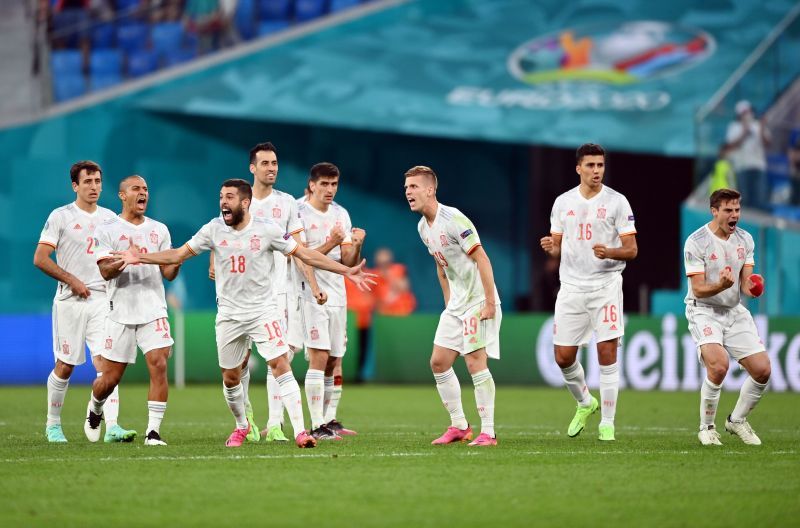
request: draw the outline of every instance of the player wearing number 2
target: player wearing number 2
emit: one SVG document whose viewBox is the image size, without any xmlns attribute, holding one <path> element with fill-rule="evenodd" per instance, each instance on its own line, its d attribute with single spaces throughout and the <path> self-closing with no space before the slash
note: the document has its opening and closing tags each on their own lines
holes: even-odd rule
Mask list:
<svg viewBox="0 0 800 528">
<path fill-rule="evenodd" d="M 727 418 L 725 428 L 729 433 L 739 436 L 745 444 L 760 445 L 761 441 L 745 419 L 759 401 L 767 386 L 771 371 L 770 361 L 750 313 L 741 303 L 741 293 L 751 296 L 759 296 L 763 291 L 763 278 L 754 274 L 754 242 L 751 235 L 737 226 L 740 213 L 740 195 L 736 190 L 720 189 L 711 194 L 710 203 L 713 220 L 690 235 L 686 241 L 684 251 L 686 273 L 689 278 L 688 292 L 686 298 L 686 314 L 691 334 L 697 344 L 700 361 L 705 365 L 707 375 L 701 387 L 700 422 L 699 440 L 704 445 L 722 445 L 714 424 L 722 384 L 728 371 L 730 355 L 750 374 L 742 385 L 739 398 L 733 411 Z"/>
<path fill-rule="evenodd" d="M 599 439 L 606 441 L 615 440 L 614 422 L 619 384 L 617 350 L 620 338 L 624 335 L 622 277 L 626 262 L 637 257 L 634 216 L 626 197 L 603 184 L 605 168 L 605 151 L 600 145 L 584 144 L 576 151 L 576 169 L 581 184 L 556 198 L 551 214 L 551 234 L 541 239 L 541 248 L 551 256 L 561 258 L 559 274 L 561 285 L 555 305 L 553 336 L 556 362 L 561 369 L 567 386 L 577 402 L 576 413 L 568 428 L 568 436 L 575 437 L 583 430 L 590 415 L 597 411 L 599 403 L 588 391 L 583 368 L 577 358 L 578 346 L 587 345 L 594 330 L 596 334 L 598 359 L 600 366 L 600 393 L 602 405 Z"/>
<path fill-rule="evenodd" d="M 247 421 L 241 375 L 242 367 L 252 339 L 258 352 L 268 363 L 279 385 L 281 398 L 288 412 L 298 447 L 314 447 L 317 441 L 305 431 L 300 388 L 293 375 L 287 355 L 289 351 L 287 339 L 283 334 L 282 315 L 278 310 L 273 280 L 274 252 L 279 251 L 285 256 L 294 255 L 306 264 L 346 276 L 360 287 L 367 289 L 374 283 L 362 270 L 364 262 L 351 267 L 347 267 L 301 245 L 283 228 L 271 220 L 253 217 L 249 212 L 252 198 L 252 188 L 246 180 L 233 179 L 224 181 L 220 193 L 220 210 L 222 214 L 204 226 L 181 248 L 155 253 L 139 253 L 133 248 L 115 255 L 124 260 L 126 266 L 142 263 L 157 264 L 177 264 L 204 251 L 213 251 L 215 262 L 215 278 L 218 308 L 216 323 L 216 336 L 219 364 L 222 370 L 225 399 L 235 419 L 236 426 L 226 442 L 229 447 L 240 447 L 253 426 Z"/>
<path fill-rule="evenodd" d="M 61 426 L 61 412 L 70 378 L 75 366 L 85 363 L 85 349 L 87 344 L 97 373 L 102 372 L 102 355 L 104 323 L 108 310 L 106 295 L 106 284 L 100 274 L 95 261 L 95 231 L 98 226 L 116 216 L 112 211 L 97 205 L 102 188 L 102 172 L 99 165 L 91 161 L 79 161 L 70 168 L 70 176 L 77 199 L 72 203 L 54 210 L 50 215 L 41 234 L 34 258 L 34 265 L 58 281 L 52 312 L 55 365 L 47 380 L 48 406 L 46 436 L 49 442 L 63 443 L 67 441 Z M 118 389 L 114 388 L 104 407 L 106 425 L 105 442 L 128 442 L 134 439 L 136 431 L 126 430 L 117 424 L 119 405 Z M 51 254 L 56 251 L 57 263 L 52 260 Z"/>
<path fill-rule="evenodd" d="M 481 432 L 469 446 L 488 446 L 497 444 L 494 426 L 495 385 L 488 367 L 488 358 L 499 359 L 499 333 L 502 316 L 499 297 L 495 288 L 491 263 L 481 244 L 476 228 L 468 218 L 457 209 L 438 203 L 436 196 L 438 181 L 434 170 L 424 166 L 414 166 L 405 173 L 405 195 L 412 211 L 422 214 L 418 227 L 420 237 L 434 259 L 446 306 L 440 317 L 430 363 L 441 399 L 451 418 L 451 426 L 431 444 L 438 445 L 472 440 L 472 430 L 465 418 L 461 400 L 461 388 L 452 366 L 459 356 L 463 356 L 474 384 L 476 402 L 481 422 Z"/>
<path fill-rule="evenodd" d="M 103 374 L 94 381 L 87 420 L 83 428 L 90 441 L 98 441 L 100 422 L 103 418 L 103 404 L 118 384 L 128 364 L 135 363 L 137 347 L 143 351 L 150 377 L 150 386 L 148 394 L 148 422 L 145 445 L 166 445 L 160 435 L 160 425 L 166 410 L 168 393 L 167 364 L 173 342 L 169 329 L 163 279 L 172 280 L 178 275 L 179 266 L 141 266 L 124 269 L 121 261 L 113 256 L 111 252 L 135 246 L 145 253 L 171 248 L 170 234 L 165 225 L 145 216 L 149 195 L 147 184 L 141 176 L 133 175 L 122 180 L 119 189 L 119 197 L 123 206 L 121 214 L 100 226 L 96 233 L 98 248 L 95 256 L 101 274 L 108 282 L 108 298 L 109 312 L 105 322 L 104 343 L 102 355 L 105 360 Z"/>
</svg>

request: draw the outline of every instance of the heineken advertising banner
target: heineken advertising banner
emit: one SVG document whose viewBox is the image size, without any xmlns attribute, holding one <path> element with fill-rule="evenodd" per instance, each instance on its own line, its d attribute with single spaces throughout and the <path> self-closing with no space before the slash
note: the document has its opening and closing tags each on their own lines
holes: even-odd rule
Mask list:
<svg viewBox="0 0 800 528">
<path fill-rule="evenodd" d="M 626 320 L 626 334 L 618 353 L 621 386 L 636 390 L 698 390 L 705 374 L 698 360 L 697 349 L 688 331 L 686 320 L 682 315 L 667 314 L 662 317 L 629 316 Z M 499 383 L 538 384 L 560 387 L 564 384 L 561 373 L 553 358 L 552 317 L 540 315 L 504 315 L 501 332 L 501 360 L 489 363 L 494 377 Z M 438 316 L 416 315 L 403 318 L 378 317 L 375 322 L 375 344 L 378 380 L 386 382 L 429 382 L 432 377 L 428 363 Z M 770 391 L 800 391 L 800 319 L 756 316 L 756 323 L 772 365 Z M 584 366 L 588 385 L 592 388 L 599 386 L 599 369 L 594 342 L 579 351 L 579 357 Z M 725 390 L 738 390 L 748 374 L 733 361 L 724 385 Z M 456 370 L 465 375 L 463 364 Z"/>
<path fill-rule="evenodd" d="M 308 35 L 292 32 L 281 42 L 162 85 L 136 102 L 139 106 L 159 112 L 305 124 L 417 135 L 570 147 L 595 139 L 613 150 L 638 151 L 684 156 L 694 155 L 694 112 L 705 103 L 793 6 L 794 0 L 771 0 L 768 8 L 758 0 L 707 2 L 676 0 L 669 2 L 597 2 L 586 0 L 566 2 L 534 2 L 527 0 L 421 0 L 406 2 Z M 787 69 L 798 67 L 787 58 Z"/>
</svg>

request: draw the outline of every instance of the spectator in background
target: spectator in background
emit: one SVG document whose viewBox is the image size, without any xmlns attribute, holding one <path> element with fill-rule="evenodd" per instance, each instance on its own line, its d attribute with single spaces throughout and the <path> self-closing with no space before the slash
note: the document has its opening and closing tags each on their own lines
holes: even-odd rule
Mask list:
<svg viewBox="0 0 800 528">
<path fill-rule="evenodd" d="M 398 316 L 404 316 L 413 312 L 416 306 L 416 299 L 411 291 L 405 265 L 394 262 L 394 256 L 391 250 L 387 248 L 381 248 L 376 251 L 374 258 L 376 268 L 375 272 L 378 276 L 378 284 L 375 288 L 375 294 L 377 298 L 377 312 L 383 315 Z"/>
<path fill-rule="evenodd" d="M 203 54 L 218 48 L 219 38 L 223 28 L 223 16 L 219 0 L 187 0 L 184 12 L 185 25 L 188 32 L 196 33 L 198 39 L 198 53 Z"/>
<path fill-rule="evenodd" d="M 715 163 L 709 178 L 709 195 L 719 189 L 737 189 L 736 177 L 731 163 L 728 158 L 730 150 L 730 146 L 724 143 L 719 148 L 717 161 Z"/>
<path fill-rule="evenodd" d="M 357 381 L 362 382 L 368 377 L 365 372 L 365 367 L 369 353 L 370 347 L 370 331 L 373 313 L 375 309 L 377 298 L 376 300 L 375 291 L 363 291 L 347 283 L 351 281 L 345 281 L 345 286 L 347 301 L 347 308 L 356 314 L 356 325 L 358 332 L 358 347 L 357 356 L 358 360 Z M 375 273 L 375 270 L 364 270 L 369 273 Z M 376 279 L 380 285 L 380 277 Z"/>
<path fill-rule="evenodd" d="M 742 100 L 736 104 L 735 108 L 737 119 L 729 124 L 726 136 L 726 141 L 730 149 L 730 159 L 737 176 L 744 203 L 756 208 L 765 209 L 769 206 L 769 191 L 766 173 L 767 167 L 765 149 L 769 144 L 771 138 L 763 119 L 757 121 L 750 101 Z"/>
<path fill-rule="evenodd" d="M 791 202 L 793 205 L 800 206 L 800 127 L 791 130 L 787 155 L 788 159 L 792 190 Z"/>
<path fill-rule="evenodd" d="M 54 49 L 69 47 L 80 47 L 84 53 L 88 53 L 89 39 L 90 13 L 89 15 L 90 0 L 57 0 L 52 7 L 52 24 L 51 43 Z"/>
</svg>

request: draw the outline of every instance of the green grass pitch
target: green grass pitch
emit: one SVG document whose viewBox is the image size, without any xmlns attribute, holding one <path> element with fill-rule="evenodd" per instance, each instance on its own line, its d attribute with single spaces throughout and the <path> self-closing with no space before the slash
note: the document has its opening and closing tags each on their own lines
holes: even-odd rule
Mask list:
<svg viewBox="0 0 800 528">
<path fill-rule="evenodd" d="M 140 436 L 134 444 L 91 444 L 83 437 L 82 420 L 88 395 L 87 386 L 71 386 L 64 409 L 64 429 L 70 443 L 51 446 L 43 439 L 46 387 L 0 388 L 0 526 L 365 526 L 431 527 L 476 526 L 796 526 L 800 515 L 800 394 L 767 393 L 750 420 L 764 445 L 751 447 L 722 431 L 723 447 L 701 447 L 696 439 L 697 393 L 621 392 L 617 420 L 617 442 L 601 444 L 597 439 L 598 414 L 579 437 L 571 439 L 564 434 L 575 407 L 567 390 L 498 387 L 496 419 L 499 444 L 496 448 L 471 448 L 463 444 L 435 447 L 429 444 L 449 424 L 433 384 L 426 386 L 345 386 L 339 418 L 360 435 L 311 450 L 298 450 L 294 445 L 248 444 L 236 450 L 223 445 L 234 425 L 218 385 L 172 390 L 162 433 L 169 447 L 144 447 Z M 146 421 L 146 387 L 122 384 L 121 424 L 143 434 Z M 260 425 L 266 421 L 264 385 L 253 383 L 250 390 Z M 462 383 L 467 417 L 477 426 L 471 383 Z M 721 427 L 738 394 L 723 393 L 717 425 Z"/>
</svg>

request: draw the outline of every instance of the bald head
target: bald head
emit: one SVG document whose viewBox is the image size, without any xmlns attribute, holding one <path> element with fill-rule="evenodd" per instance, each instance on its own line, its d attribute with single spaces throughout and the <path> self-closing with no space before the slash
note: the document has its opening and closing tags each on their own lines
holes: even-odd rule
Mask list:
<svg viewBox="0 0 800 528">
<path fill-rule="evenodd" d="M 132 175 L 125 178 L 120 182 L 119 187 L 119 192 L 125 192 L 127 189 L 134 181 L 140 184 L 146 185 L 144 178 L 138 175 Z"/>
</svg>

